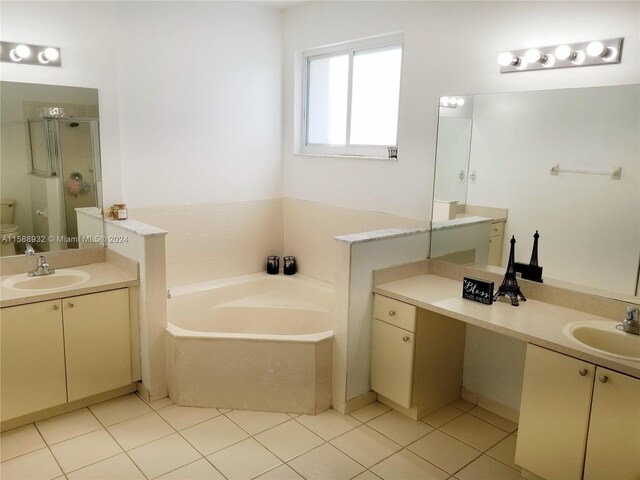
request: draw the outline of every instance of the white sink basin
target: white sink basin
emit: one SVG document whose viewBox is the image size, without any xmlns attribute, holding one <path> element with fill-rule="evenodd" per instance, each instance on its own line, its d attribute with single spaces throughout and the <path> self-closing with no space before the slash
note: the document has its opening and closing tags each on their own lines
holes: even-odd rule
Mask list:
<svg viewBox="0 0 640 480">
<path fill-rule="evenodd" d="M 616 328 L 617 322 L 597 321 L 584 321 L 570 324 L 564 328 L 564 333 L 572 340 L 588 348 L 610 356 L 633 361 L 640 361 L 640 336 L 624 332 Z"/>
<path fill-rule="evenodd" d="M 3 281 L 2 286 L 6 288 L 18 291 L 28 291 L 39 292 L 66 288 L 79 285 L 88 281 L 91 277 L 89 273 L 77 270 L 65 269 L 61 269 L 52 274 L 43 276 L 30 277 L 25 273 L 12 276 Z"/>
</svg>

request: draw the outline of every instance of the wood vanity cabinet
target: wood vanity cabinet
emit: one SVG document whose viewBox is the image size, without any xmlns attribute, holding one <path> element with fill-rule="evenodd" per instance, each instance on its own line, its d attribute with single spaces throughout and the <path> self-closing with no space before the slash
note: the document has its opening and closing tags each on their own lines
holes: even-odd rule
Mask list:
<svg viewBox="0 0 640 480">
<path fill-rule="evenodd" d="M 515 463 L 524 469 L 547 480 L 561 479 L 565 480 L 580 479 L 591 480 L 610 479 L 623 480 L 640 479 L 640 380 L 614 371 L 533 345 L 528 345 L 527 350 Z"/>
<path fill-rule="evenodd" d="M 395 408 L 400 407 L 401 412 L 415 419 L 419 419 L 460 397 L 462 378 L 462 366 L 464 351 L 465 325 L 453 319 L 380 295 L 375 295 L 372 337 L 371 389 L 379 394 L 379 400 Z"/>
<path fill-rule="evenodd" d="M 127 385 L 132 382 L 129 312 L 129 293 L 127 288 L 116 290 L 12 307 L 3 308 L 0 317 L 1 359 L 1 417 L 3 421 L 42 410 Z"/>
</svg>

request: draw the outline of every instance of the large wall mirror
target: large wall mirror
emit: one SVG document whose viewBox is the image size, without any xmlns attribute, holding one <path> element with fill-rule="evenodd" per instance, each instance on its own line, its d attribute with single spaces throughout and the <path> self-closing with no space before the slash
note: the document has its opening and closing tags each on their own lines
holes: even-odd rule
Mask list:
<svg viewBox="0 0 640 480">
<path fill-rule="evenodd" d="M 98 93 L 97 89 L 9 82 L 3 80 L 0 84 L 1 120 L 1 142 L 0 147 L 2 230 L 1 255 L 5 256 L 34 251 L 42 252 L 103 246 L 103 231 L 95 230 L 96 218 L 101 216 L 102 192 L 99 141 L 99 128 Z M 83 228 L 84 217 L 90 218 L 91 229 Z"/>
<path fill-rule="evenodd" d="M 640 252 L 640 85 L 619 86 L 464 96 L 456 97 L 456 101 L 441 101 L 439 119 L 432 227 L 431 258 L 440 257 L 458 263 L 489 265 L 488 269 L 503 272 L 507 264 L 511 237 L 516 237 L 515 261 L 529 264 L 531 258 L 534 232 L 540 232 L 538 258 L 545 282 L 566 282 L 625 295 L 638 295 Z"/>
</svg>

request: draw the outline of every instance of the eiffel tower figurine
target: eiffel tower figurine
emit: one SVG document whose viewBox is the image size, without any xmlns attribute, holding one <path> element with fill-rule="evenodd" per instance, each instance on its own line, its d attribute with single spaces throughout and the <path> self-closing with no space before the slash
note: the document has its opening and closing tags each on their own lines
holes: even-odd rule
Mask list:
<svg viewBox="0 0 640 480">
<path fill-rule="evenodd" d="M 517 282 L 514 264 L 514 250 L 516 241 L 514 235 L 510 241 L 511 246 L 508 264 L 504 279 L 498 291 L 493 297 L 493 301 L 495 301 L 501 296 L 509 297 L 513 306 L 519 306 L 519 296 L 522 301 L 526 301 L 525 295 L 523 295 Z"/>
<path fill-rule="evenodd" d="M 540 236 L 538 232 L 538 230 L 537 229 L 534 235 L 534 241 L 532 253 L 529 265 L 531 267 L 538 267 L 538 240 Z"/>
</svg>

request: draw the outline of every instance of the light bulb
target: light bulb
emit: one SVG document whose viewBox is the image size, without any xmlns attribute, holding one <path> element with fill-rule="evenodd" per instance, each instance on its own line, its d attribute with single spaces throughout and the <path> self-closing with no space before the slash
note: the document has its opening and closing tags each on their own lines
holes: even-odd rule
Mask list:
<svg viewBox="0 0 640 480">
<path fill-rule="evenodd" d="M 607 49 L 602 42 L 598 41 L 592 41 L 587 45 L 586 50 L 586 54 L 591 57 L 603 57 L 607 54 Z"/>
<path fill-rule="evenodd" d="M 15 47 L 17 48 L 12 49 L 9 54 L 11 59 L 16 62 L 20 62 L 21 60 L 30 56 L 31 51 L 28 46 L 24 45 L 19 45 Z"/>
<path fill-rule="evenodd" d="M 462 98 L 458 98 L 456 103 L 457 103 L 458 106 L 463 106 L 465 102 L 466 101 Z"/>
<path fill-rule="evenodd" d="M 559 60 L 566 60 L 575 58 L 576 55 L 568 45 L 560 45 L 562 46 L 558 46 L 555 50 L 555 57 Z"/>
<path fill-rule="evenodd" d="M 48 47 L 43 51 L 38 54 L 38 59 L 40 62 L 45 64 L 50 62 L 51 61 L 56 61 L 59 57 L 59 52 L 56 48 Z"/>
<path fill-rule="evenodd" d="M 520 60 L 516 57 L 510 52 L 502 52 L 498 57 L 498 63 L 502 66 L 507 66 L 511 65 L 514 66 L 518 64 Z"/>
<path fill-rule="evenodd" d="M 449 101 L 449 97 L 445 96 L 444 96 L 440 98 L 440 105 L 445 106 L 447 106 Z"/>
<path fill-rule="evenodd" d="M 528 50 L 527 50 L 524 57 L 527 62 L 530 63 L 542 63 L 544 64 L 547 60 L 547 56 L 543 54 L 537 49 L 530 49 Z"/>
<path fill-rule="evenodd" d="M 450 97 L 448 103 L 452 106 L 457 104 L 457 100 L 456 97 Z"/>
</svg>

